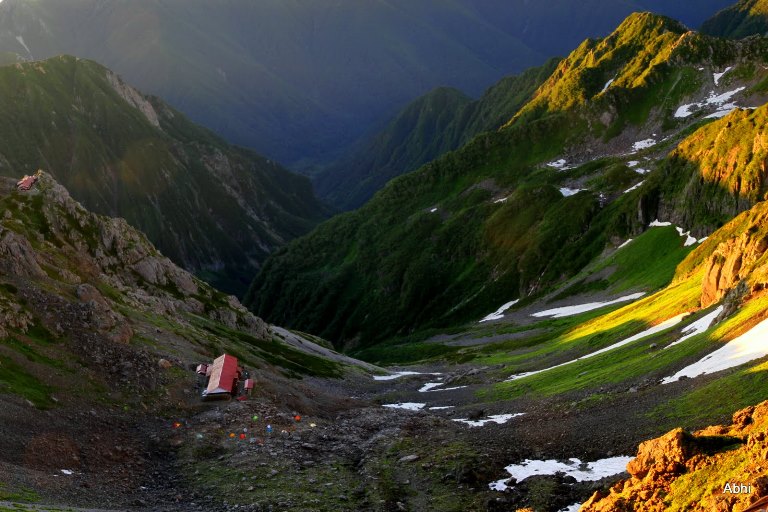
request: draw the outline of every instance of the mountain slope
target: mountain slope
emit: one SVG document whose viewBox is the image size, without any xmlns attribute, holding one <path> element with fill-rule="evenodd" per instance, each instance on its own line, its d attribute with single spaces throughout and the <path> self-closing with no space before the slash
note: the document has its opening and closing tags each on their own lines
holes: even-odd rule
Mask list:
<svg viewBox="0 0 768 512">
<path fill-rule="evenodd" d="M 297 335 L 291 342 L 283 341 L 284 335 L 247 311 L 234 297 L 225 295 L 181 269 L 157 251 L 145 236 L 120 219 L 108 218 L 88 212 L 45 172 L 31 191 L 16 191 L 15 180 L 0 177 L 0 370 L 0 456 L 1 500 L 79 504 L 120 509 L 132 506 L 169 509 L 178 500 L 168 490 L 179 484 L 180 470 L 174 463 L 179 445 L 170 439 L 187 429 L 179 429 L 186 417 L 213 409 L 200 403 L 194 369 L 196 363 L 209 361 L 225 352 L 236 356 L 258 383 L 251 405 L 276 417 L 291 406 L 308 415 L 333 407 L 343 409 L 344 401 L 326 394 L 320 386 L 311 390 L 301 380 L 310 375 L 315 384 L 348 375 L 357 376 L 369 369 Z M 164 474 L 163 485 L 152 484 L 157 474 Z M 247 404 L 232 401 L 242 410 Z"/>
<path fill-rule="evenodd" d="M 388 119 L 408 102 L 438 86 L 452 86 L 474 96 L 505 75 L 517 72 L 567 51 L 584 38 L 605 35 L 630 12 L 649 9 L 676 16 L 695 27 L 703 18 L 728 5 L 729 0 L 695 0 L 672 4 L 656 0 L 592 0 L 588 3 L 563 0 L 542 4 L 525 0 L 475 2 L 470 0 L 372 1 L 363 5 L 354 0 L 344 0 L 329 6 L 327 1 L 235 0 L 214 4 L 200 0 L 152 0 L 144 2 L 86 0 L 4 0 L 0 6 L 0 52 L 8 58 L 40 59 L 69 53 L 101 62 L 143 90 L 166 99 L 169 103 L 236 144 L 245 145 L 298 169 L 308 160 L 331 160 L 343 148 Z"/>
<path fill-rule="evenodd" d="M 390 180 L 400 175 L 411 171 L 445 153 L 459 147 L 481 132 L 497 129 L 512 117 L 555 68 L 557 60 L 552 58 L 546 65 L 531 69 L 519 75 L 505 78 L 492 87 L 478 100 L 472 101 L 455 89 L 439 88 L 414 101 L 402 111 L 380 132 L 343 160 L 332 165 L 314 178 L 315 187 L 320 197 L 345 210 L 359 207 Z"/>
<path fill-rule="evenodd" d="M 693 33 L 672 20 L 647 14 L 635 14 L 604 40 L 585 42 L 566 59 L 503 130 L 481 134 L 464 147 L 391 182 L 360 210 L 335 218 L 273 256 L 256 279 L 247 299 L 259 315 L 323 335 L 351 348 L 433 327 L 445 327 L 481 317 L 511 299 L 534 296 L 574 275 L 615 240 L 644 231 L 651 221 L 673 213 L 688 221 L 682 204 L 697 197 L 685 189 L 661 202 L 659 188 L 654 188 L 663 172 L 651 173 L 645 185 L 642 175 L 708 116 L 721 116 L 736 107 L 717 102 L 726 97 L 745 105 L 764 102 L 759 84 L 767 77 L 761 67 L 765 40 L 729 42 Z M 682 227 L 698 233 L 717 228 L 720 224 L 701 214 Z M 736 201 L 727 196 L 722 203 L 699 205 L 706 211 L 725 211 Z M 712 74 L 746 58 L 751 62 L 724 74 Z M 749 199 L 734 210 L 751 205 Z M 694 102 L 703 106 L 693 112 Z M 694 183 L 696 175 L 685 174 Z"/>
<path fill-rule="evenodd" d="M 323 209 L 314 198 L 309 182 L 248 150 L 233 147 L 193 123 L 158 99 L 145 97 L 123 82 L 117 75 L 97 64 L 72 57 L 58 57 L 49 60 L 0 68 L 0 131 L 3 135 L 0 145 L 0 175 L 16 177 L 43 167 L 57 177 L 76 197 L 95 212 L 122 217 L 141 230 L 171 259 L 231 292 L 239 292 L 270 251 L 310 229 L 321 218 Z"/>
<path fill-rule="evenodd" d="M 768 3 L 763 0 L 740 0 L 739 2 L 719 12 L 702 24 L 701 31 L 711 35 L 735 39 L 739 39 L 753 35 L 765 35 L 768 31 Z"/>
</svg>

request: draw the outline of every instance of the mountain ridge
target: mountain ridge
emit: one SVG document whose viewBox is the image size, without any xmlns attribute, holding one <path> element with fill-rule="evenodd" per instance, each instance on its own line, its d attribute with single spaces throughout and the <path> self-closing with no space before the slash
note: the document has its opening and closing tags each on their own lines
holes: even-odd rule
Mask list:
<svg viewBox="0 0 768 512">
<path fill-rule="evenodd" d="M 6 94 L 0 102 L 0 128 L 5 134 L 0 147 L 0 174 L 12 177 L 41 168 L 48 170 L 67 186 L 76 198 L 97 212 L 124 217 L 133 225 L 143 230 L 170 258 L 232 292 L 242 293 L 244 283 L 272 249 L 309 230 L 324 214 L 324 208 L 315 199 L 307 179 L 291 173 L 247 149 L 233 147 L 206 130 L 197 126 L 156 97 L 145 97 L 112 72 L 93 62 L 65 56 L 44 61 L 0 67 L 0 87 Z"/>
<path fill-rule="evenodd" d="M 674 198 L 664 202 L 657 186 L 664 172 L 651 172 L 645 181 L 642 155 L 660 160 L 708 114 L 706 109 L 680 118 L 681 103 L 718 95 L 753 104 L 763 98 L 759 85 L 766 75 L 755 68 L 730 71 L 720 83 L 711 73 L 746 55 L 759 60 L 763 40 L 731 42 L 696 34 L 670 19 L 646 14 L 631 15 L 612 35 L 601 41 L 586 41 L 561 63 L 528 104 L 500 131 L 482 133 L 460 149 L 390 182 L 358 211 L 336 217 L 274 255 L 257 278 L 245 302 L 262 316 L 337 340 L 338 346 L 359 347 L 382 340 L 478 318 L 505 302 L 499 296 L 527 298 L 574 274 L 603 251 L 609 240 L 642 232 L 659 216 L 668 216 L 670 221 L 689 221 Z M 684 229 L 708 233 L 721 225 L 697 216 Z M 583 100 L 563 100 L 572 92 Z M 701 102 L 714 111 L 718 103 Z"/>
</svg>

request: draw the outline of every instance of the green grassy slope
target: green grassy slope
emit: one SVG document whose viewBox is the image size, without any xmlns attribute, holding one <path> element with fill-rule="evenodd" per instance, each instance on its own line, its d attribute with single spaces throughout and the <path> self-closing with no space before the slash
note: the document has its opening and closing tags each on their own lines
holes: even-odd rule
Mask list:
<svg viewBox="0 0 768 512">
<path fill-rule="evenodd" d="M 48 170 L 70 189 L 74 197 L 96 212 L 123 217 L 142 231 L 171 259 L 231 292 L 240 292 L 268 253 L 287 241 L 308 231 L 321 219 L 323 209 L 313 196 L 309 182 L 249 151 L 228 145 L 210 132 L 195 125 L 157 98 L 145 98 L 124 84 L 109 71 L 96 63 L 71 57 L 59 57 L 44 61 L 0 68 L 0 134 L 1 175 L 17 177 L 40 168 Z"/>
</svg>

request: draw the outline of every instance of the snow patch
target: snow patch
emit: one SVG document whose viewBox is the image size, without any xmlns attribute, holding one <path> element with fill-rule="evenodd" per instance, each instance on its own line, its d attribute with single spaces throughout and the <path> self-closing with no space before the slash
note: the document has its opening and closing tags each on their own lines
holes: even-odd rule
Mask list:
<svg viewBox="0 0 768 512">
<path fill-rule="evenodd" d="M 404 402 L 406 403 L 385 404 L 383 407 L 395 409 L 400 409 L 414 411 L 418 411 L 424 408 L 427 405 L 424 403 L 420 403 Z"/>
<path fill-rule="evenodd" d="M 505 197 L 494 201 L 494 204 L 505 203 L 508 199 L 508 197 Z"/>
<path fill-rule="evenodd" d="M 554 460 L 533 460 L 527 459 L 520 464 L 507 466 L 505 469 L 511 477 L 504 479 L 489 484 L 491 490 L 502 491 L 507 490 L 510 478 L 514 477 L 518 483 L 531 476 L 540 475 L 553 475 L 560 472 L 573 477 L 578 481 L 596 481 L 606 477 L 616 475 L 625 471 L 626 465 L 635 457 L 627 456 L 619 456 L 586 463 L 577 458 L 572 458 L 565 462 Z"/>
<path fill-rule="evenodd" d="M 628 240 L 621 244 L 616 250 L 621 249 L 625 247 L 630 244 L 633 240 L 634 239 L 628 239 Z"/>
<path fill-rule="evenodd" d="M 635 168 L 637 169 L 634 169 L 637 174 L 643 175 L 647 174 L 651 172 L 651 170 L 647 169 L 639 168 Z"/>
<path fill-rule="evenodd" d="M 672 223 L 670 222 L 661 222 L 657 219 L 655 220 L 649 224 L 649 227 L 667 227 L 672 225 Z"/>
<path fill-rule="evenodd" d="M 74 471 L 67 469 L 63 469 L 59 470 L 65 475 L 70 475 L 74 474 Z"/>
<path fill-rule="evenodd" d="M 410 371 L 402 371 L 398 372 L 388 375 L 382 375 L 384 376 L 379 375 L 373 376 L 373 379 L 377 381 L 384 381 L 393 380 L 404 376 L 419 375 L 442 375 L 439 373 L 425 373 Z"/>
<path fill-rule="evenodd" d="M 489 321 L 496 320 L 503 318 L 503 313 L 518 302 L 520 301 L 517 299 L 507 303 L 503 305 L 496 311 L 488 315 L 479 321 L 480 323 Z"/>
<path fill-rule="evenodd" d="M 632 168 L 636 167 L 639 163 L 639 161 L 633 161 L 635 160 L 627 162 L 627 166 L 630 168 Z"/>
<path fill-rule="evenodd" d="M 721 78 L 727 73 L 732 70 L 732 66 L 728 66 L 723 72 L 719 73 L 713 73 L 714 84 L 717 86 L 718 85 Z"/>
<path fill-rule="evenodd" d="M 560 160 L 553 161 L 546 164 L 549 167 L 559 170 L 566 170 L 572 168 L 567 166 L 567 161 L 564 159 L 558 159 Z"/>
<path fill-rule="evenodd" d="M 597 351 L 567 362 L 555 366 L 540 370 L 514 375 L 508 378 L 505 382 L 509 382 L 540 373 L 571 364 L 575 362 L 590 358 L 615 349 L 641 339 L 658 333 L 676 325 L 681 322 L 689 313 L 683 313 L 667 320 L 659 324 L 633 336 Z"/>
<path fill-rule="evenodd" d="M 583 190 L 585 189 L 572 189 L 563 187 L 559 189 L 560 193 L 565 197 L 569 197 L 574 195 Z"/>
<path fill-rule="evenodd" d="M 434 406 L 427 409 L 432 410 L 444 410 L 453 408 L 456 406 Z"/>
<path fill-rule="evenodd" d="M 601 91 L 601 93 L 606 91 L 615 80 L 615 78 L 608 80 Z"/>
<path fill-rule="evenodd" d="M 437 212 L 438 209 L 436 208 L 432 208 L 431 210 L 430 208 L 430 213 L 434 213 Z"/>
<path fill-rule="evenodd" d="M 749 331 L 729 342 L 724 346 L 708 355 L 699 361 L 679 371 L 671 377 L 667 377 L 662 380 L 662 384 L 674 383 L 682 377 L 694 378 L 706 374 L 710 374 L 741 365 L 768 355 L 768 320 L 764 320 Z"/>
<path fill-rule="evenodd" d="M 489 423 L 503 424 L 512 419 L 524 415 L 524 413 L 514 413 L 512 414 L 507 414 L 491 415 L 486 418 L 480 420 L 458 419 L 453 419 L 453 421 L 464 423 L 470 425 L 470 427 L 481 427 Z"/>
<path fill-rule="evenodd" d="M 16 40 L 22 45 L 30 56 L 32 56 L 31 50 L 29 48 L 25 43 L 23 37 L 21 36 L 15 36 Z"/>
<path fill-rule="evenodd" d="M 581 507 L 582 503 L 576 503 L 574 504 L 569 506 L 565 508 L 560 510 L 559 512 L 578 512 Z"/>
<path fill-rule="evenodd" d="M 634 153 L 640 150 L 649 148 L 656 145 L 657 141 L 652 138 L 647 139 L 635 142 L 632 147 Z"/>
<path fill-rule="evenodd" d="M 723 310 L 723 306 L 719 306 L 718 308 L 682 329 L 681 332 L 685 336 L 663 348 L 666 349 L 665 350 L 686 340 L 692 337 L 707 331 L 711 326 L 712 323 Z"/>
<path fill-rule="evenodd" d="M 624 191 L 624 194 L 628 193 L 637 189 L 644 184 L 644 181 L 642 181 L 640 182 L 628 189 Z"/>
<path fill-rule="evenodd" d="M 468 386 L 456 386 L 447 388 L 435 389 L 444 385 L 444 382 L 433 382 L 431 383 L 427 383 L 418 390 L 418 391 L 422 393 L 426 392 L 447 391 L 465 388 Z"/>
<path fill-rule="evenodd" d="M 695 113 L 690 109 L 694 108 L 698 109 L 715 106 L 718 110 L 705 118 L 719 118 L 723 117 L 737 108 L 739 108 L 736 103 L 730 101 L 734 96 L 746 88 L 743 86 L 733 90 L 722 93 L 718 95 L 714 92 L 710 92 L 708 98 L 702 102 L 681 105 L 675 112 L 674 117 L 679 118 L 685 118 Z"/>
<path fill-rule="evenodd" d="M 539 317 L 548 317 L 559 318 L 578 314 L 611 305 L 637 299 L 645 295 L 644 291 L 617 298 L 611 301 L 601 302 L 595 302 L 578 305 L 556 308 L 534 313 L 530 316 Z"/>
</svg>

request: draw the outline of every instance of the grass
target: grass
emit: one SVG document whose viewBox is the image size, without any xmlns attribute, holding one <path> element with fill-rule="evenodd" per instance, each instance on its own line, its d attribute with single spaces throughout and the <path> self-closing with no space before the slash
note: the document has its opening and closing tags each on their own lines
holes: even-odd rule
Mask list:
<svg viewBox="0 0 768 512">
<path fill-rule="evenodd" d="M 34 491 L 25 487 L 11 488 L 6 484 L 0 481 L 0 501 L 5 501 L 22 502 L 33 503 L 40 500 L 40 496 Z"/>
</svg>

